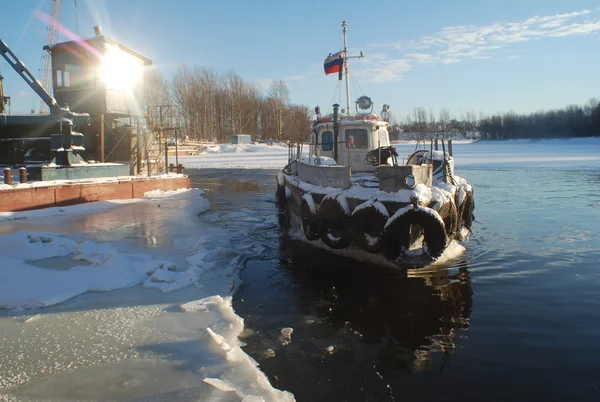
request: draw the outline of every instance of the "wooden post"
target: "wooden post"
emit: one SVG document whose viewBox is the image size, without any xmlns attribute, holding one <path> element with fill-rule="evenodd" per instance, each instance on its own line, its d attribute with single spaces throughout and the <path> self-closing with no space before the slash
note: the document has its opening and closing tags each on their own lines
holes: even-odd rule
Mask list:
<svg viewBox="0 0 600 402">
<path fill-rule="evenodd" d="M 24 167 L 20 167 L 19 169 L 20 179 L 20 183 L 27 183 L 27 169 Z"/>
<path fill-rule="evenodd" d="M 169 164 L 168 159 L 168 141 L 165 141 L 164 145 L 165 147 L 165 172 L 167 172 L 167 168 Z"/>
<path fill-rule="evenodd" d="M 12 172 L 10 168 L 9 167 L 5 167 L 3 173 L 4 171 L 4 184 L 12 184 Z"/>
<path fill-rule="evenodd" d="M 175 134 L 175 147 L 176 153 L 175 157 L 176 161 L 176 165 L 180 164 L 179 163 L 178 158 L 178 133 L 176 129 L 174 130 Z"/>
<path fill-rule="evenodd" d="M 105 160 L 104 153 L 105 149 L 104 136 L 104 113 L 100 114 L 100 162 L 104 162 Z"/>
<path fill-rule="evenodd" d="M 142 164 L 141 142 L 143 137 L 141 131 L 141 125 L 140 118 L 139 115 L 136 119 L 137 122 L 136 127 L 137 125 L 136 132 L 137 132 L 136 137 L 137 167 L 137 175 L 141 175 L 142 166 L 141 162 Z"/>
</svg>

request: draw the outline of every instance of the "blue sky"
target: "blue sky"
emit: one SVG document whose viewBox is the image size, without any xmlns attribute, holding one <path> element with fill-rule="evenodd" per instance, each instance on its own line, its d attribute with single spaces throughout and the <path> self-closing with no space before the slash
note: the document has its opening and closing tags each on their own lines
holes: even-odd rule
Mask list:
<svg viewBox="0 0 600 402">
<path fill-rule="evenodd" d="M 366 58 L 352 62 L 351 95 L 353 99 L 364 94 L 372 96 L 378 111 L 382 103 L 389 103 L 395 116 L 404 116 L 418 106 L 437 111 L 445 107 L 458 116 L 465 111 L 490 113 L 500 111 L 527 112 L 584 103 L 591 97 L 600 97 L 600 3 L 596 0 L 508 0 L 502 1 L 470 0 L 380 0 L 376 2 L 354 1 L 272 0 L 78 0 L 78 33 L 83 37 L 93 36 L 93 26 L 101 24 L 104 33 L 150 57 L 165 77 L 169 78 L 180 64 L 209 67 L 221 74 L 232 69 L 247 82 L 254 82 L 266 90 L 271 79 L 282 79 L 287 83 L 292 102 L 327 109 L 332 100 L 342 103 L 344 98 L 334 97 L 337 81 L 334 75 L 324 76 L 323 61 L 328 54 L 343 48 L 341 21 L 347 20 L 350 52 L 356 54 L 362 49 Z M 45 23 L 35 16 L 35 10 L 50 11 L 51 0 L 19 0 L 3 6 L 0 36 L 37 76 L 45 39 Z M 34 94 L 3 60 L 0 64 L 7 95 L 12 97 L 12 113 L 29 112 Z M 64 0 L 61 23 L 69 30 L 76 31 L 74 0 Z"/>
</svg>

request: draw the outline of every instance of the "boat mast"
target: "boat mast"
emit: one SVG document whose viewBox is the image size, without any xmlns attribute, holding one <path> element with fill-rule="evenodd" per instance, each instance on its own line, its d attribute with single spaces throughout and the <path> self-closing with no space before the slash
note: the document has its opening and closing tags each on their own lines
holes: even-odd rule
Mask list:
<svg viewBox="0 0 600 402">
<path fill-rule="evenodd" d="M 344 58 L 345 79 L 346 93 L 346 97 L 347 109 L 346 113 L 349 114 L 351 113 L 350 106 L 349 83 L 348 77 L 349 69 L 348 61 L 347 44 L 347 24 L 345 20 L 342 23 L 343 30 L 344 48 L 344 54 L 343 52 Z"/>
<path fill-rule="evenodd" d="M 342 23 L 343 30 L 344 44 L 343 58 L 344 64 L 343 68 L 345 69 L 345 75 L 346 97 L 347 113 L 349 114 L 351 113 L 350 106 L 349 82 L 348 76 L 349 72 L 349 66 L 348 59 L 353 58 L 359 59 L 365 57 L 361 50 L 358 56 L 351 56 L 353 57 L 348 56 L 347 43 L 347 25 L 345 19 Z"/>
</svg>

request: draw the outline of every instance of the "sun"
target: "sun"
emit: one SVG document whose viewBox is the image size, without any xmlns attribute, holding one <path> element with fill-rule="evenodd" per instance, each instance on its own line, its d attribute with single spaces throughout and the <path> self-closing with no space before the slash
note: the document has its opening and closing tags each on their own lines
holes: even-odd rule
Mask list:
<svg viewBox="0 0 600 402">
<path fill-rule="evenodd" d="M 114 90 L 132 92 L 143 76 L 143 62 L 115 46 L 106 44 L 106 51 L 101 61 L 99 69 L 99 76 L 105 84 L 107 90 Z"/>
</svg>

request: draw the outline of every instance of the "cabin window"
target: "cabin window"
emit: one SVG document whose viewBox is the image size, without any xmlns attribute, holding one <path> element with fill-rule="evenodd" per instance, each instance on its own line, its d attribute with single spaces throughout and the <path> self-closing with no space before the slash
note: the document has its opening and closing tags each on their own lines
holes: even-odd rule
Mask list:
<svg viewBox="0 0 600 402">
<path fill-rule="evenodd" d="M 64 75 L 63 80 L 64 87 L 68 87 L 67 88 L 71 86 L 71 79 L 70 72 L 68 71 L 64 71 Z"/>
<path fill-rule="evenodd" d="M 379 146 L 389 146 L 389 136 L 387 130 L 382 128 L 383 129 L 379 129 Z"/>
<path fill-rule="evenodd" d="M 61 69 L 57 69 L 56 72 L 56 86 L 59 87 L 63 87 L 63 72 Z"/>
<path fill-rule="evenodd" d="M 321 146 L 323 151 L 332 151 L 333 149 L 333 133 L 330 131 L 326 131 L 322 133 L 321 142 Z"/>
<path fill-rule="evenodd" d="M 346 139 L 353 138 L 354 144 L 353 148 L 358 149 L 368 149 L 368 134 L 366 129 L 346 129 L 345 132 Z"/>
</svg>

